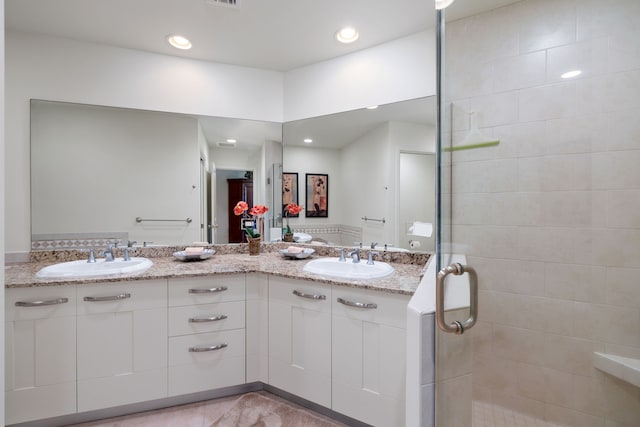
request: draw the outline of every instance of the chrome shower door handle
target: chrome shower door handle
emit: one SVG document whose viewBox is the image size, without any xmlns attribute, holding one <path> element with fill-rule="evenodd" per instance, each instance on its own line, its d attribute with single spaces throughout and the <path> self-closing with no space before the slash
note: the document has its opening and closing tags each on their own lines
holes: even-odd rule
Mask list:
<svg viewBox="0 0 640 427">
<path fill-rule="evenodd" d="M 436 321 L 438 326 L 442 331 L 450 333 L 461 334 L 474 326 L 477 320 L 478 308 L 478 287 L 477 274 L 474 268 L 468 266 L 464 266 L 458 263 L 455 263 L 441 269 L 438 273 L 436 279 Z M 469 276 L 470 298 L 469 310 L 470 312 L 469 317 L 463 321 L 455 321 L 449 324 L 445 320 L 444 293 L 445 279 L 449 274 L 462 275 L 467 272 Z"/>
</svg>

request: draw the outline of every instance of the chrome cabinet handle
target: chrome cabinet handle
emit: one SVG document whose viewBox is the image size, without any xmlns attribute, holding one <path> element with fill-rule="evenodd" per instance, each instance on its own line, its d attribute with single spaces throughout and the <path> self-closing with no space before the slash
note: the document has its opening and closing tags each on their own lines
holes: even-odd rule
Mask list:
<svg viewBox="0 0 640 427">
<path fill-rule="evenodd" d="M 326 296 L 325 295 L 317 294 L 309 294 L 301 292 L 297 290 L 293 290 L 293 294 L 300 297 L 308 299 L 317 300 L 326 300 Z"/>
<path fill-rule="evenodd" d="M 26 301 L 19 301 L 15 302 L 15 306 L 20 307 L 35 307 L 55 305 L 66 303 L 68 302 L 68 298 L 56 298 L 58 299 L 48 300 Z"/>
<path fill-rule="evenodd" d="M 131 297 L 131 294 L 127 293 L 121 293 L 121 294 L 109 296 L 99 297 L 95 297 L 87 296 L 83 298 L 84 301 L 91 302 L 117 301 L 127 299 Z"/>
<path fill-rule="evenodd" d="M 202 323 L 218 321 L 222 320 L 227 319 L 228 316 L 225 314 L 221 314 L 223 315 L 219 315 L 210 317 L 199 317 L 189 318 L 188 322 L 191 323 Z"/>
<path fill-rule="evenodd" d="M 462 334 L 467 330 L 473 327 L 477 321 L 478 307 L 478 289 L 477 274 L 474 268 L 468 266 L 464 266 L 458 263 L 455 263 L 441 269 L 438 273 L 436 279 L 436 319 L 438 327 L 443 331 L 449 333 Z M 444 288 L 446 276 L 450 274 L 458 275 L 462 275 L 467 272 L 469 275 L 470 297 L 469 316 L 465 321 L 455 321 L 451 323 L 446 323 L 445 319 L 444 298 Z"/>
<path fill-rule="evenodd" d="M 373 303 L 367 303 L 355 302 L 343 299 L 344 298 L 337 298 L 337 302 L 348 306 L 366 309 L 377 309 L 377 304 Z"/>
<path fill-rule="evenodd" d="M 198 347 L 191 347 L 187 350 L 190 352 L 205 352 L 219 350 L 227 347 L 228 346 L 225 342 L 221 344 L 212 346 Z"/>
<path fill-rule="evenodd" d="M 189 289 L 189 293 L 197 294 L 206 293 L 213 293 L 220 292 L 228 290 L 229 289 L 225 286 L 219 286 L 221 287 L 207 288 L 203 288 Z"/>
</svg>

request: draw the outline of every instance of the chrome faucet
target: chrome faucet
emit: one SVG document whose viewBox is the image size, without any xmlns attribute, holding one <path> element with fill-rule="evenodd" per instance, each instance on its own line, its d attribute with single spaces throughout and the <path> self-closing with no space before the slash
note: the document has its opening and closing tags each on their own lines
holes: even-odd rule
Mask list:
<svg viewBox="0 0 640 427">
<path fill-rule="evenodd" d="M 352 256 L 353 261 L 351 262 L 355 263 L 359 263 L 360 261 L 360 257 L 359 248 L 357 248 L 353 251 L 348 253 L 348 256 Z"/>
<path fill-rule="evenodd" d="M 371 251 L 372 250 L 375 250 L 377 245 L 379 244 L 376 242 L 372 242 L 370 246 Z"/>
<path fill-rule="evenodd" d="M 375 255 L 379 255 L 379 253 L 378 251 L 370 250 L 368 254 L 368 258 L 367 265 L 374 265 L 373 256 Z"/>
<path fill-rule="evenodd" d="M 113 244 L 109 244 L 108 248 L 103 251 L 102 250 L 102 255 L 106 256 L 105 257 L 105 262 L 110 262 L 114 261 L 115 257 L 113 252 L 114 246 Z"/>
</svg>

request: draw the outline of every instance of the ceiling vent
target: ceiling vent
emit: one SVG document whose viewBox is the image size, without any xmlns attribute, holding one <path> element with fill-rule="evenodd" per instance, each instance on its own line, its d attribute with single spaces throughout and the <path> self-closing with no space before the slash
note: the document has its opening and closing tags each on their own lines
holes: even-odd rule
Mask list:
<svg viewBox="0 0 640 427">
<path fill-rule="evenodd" d="M 239 8 L 240 6 L 241 0 L 205 0 L 205 3 L 211 5 L 227 7 L 232 8 Z"/>
<path fill-rule="evenodd" d="M 236 146 L 236 142 L 219 141 L 215 144 L 219 147 L 224 148 L 235 148 Z"/>
</svg>

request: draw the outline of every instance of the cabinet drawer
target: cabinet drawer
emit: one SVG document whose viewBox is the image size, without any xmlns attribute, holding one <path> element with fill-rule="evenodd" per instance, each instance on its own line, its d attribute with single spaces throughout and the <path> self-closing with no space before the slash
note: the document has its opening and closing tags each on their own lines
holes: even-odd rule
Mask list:
<svg viewBox="0 0 640 427">
<path fill-rule="evenodd" d="M 170 396 L 179 395 L 218 388 L 241 384 L 245 383 L 245 332 L 242 328 L 238 330 L 199 334 L 169 338 L 169 347 L 168 390 Z M 226 345 L 225 347 L 210 351 L 190 351 L 190 347 L 205 350 L 209 347 L 216 347 Z"/>
<path fill-rule="evenodd" d="M 166 280 L 160 279 L 158 280 L 136 281 L 130 281 L 84 285 L 80 286 L 77 290 L 78 306 L 77 311 L 79 315 L 118 312 L 166 307 L 167 301 Z"/>
<path fill-rule="evenodd" d="M 244 274 L 236 274 L 232 275 L 221 275 L 213 277 L 170 279 L 169 284 L 169 306 L 178 306 L 213 303 L 228 301 L 237 301 L 245 299 L 245 284 L 246 280 Z"/>
<path fill-rule="evenodd" d="M 173 307 L 169 307 L 169 336 L 174 336 L 234 329 L 240 329 L 245 327 L 245 301 L 231 301 L 227 302 Z"/>
<path fill-rule="evenodd" d="M 42 286 L 44 287 L 23 288 L 7 289 L 5 293 L 5 321 L 32 320 L 63 316 L 76 316 L 76 286 Z"/>
<path fill-rule="evenodd" d="M 216 361 L 226 358 L 233 357 L 244 357 L 245 351 L 245 332 L 243 329 L 235 330 L 198 334 L 169 338 L 169 366 L 188 364 L 208 364 L 215 365 Z M 208 347 L 215 347 L 217 346 L 225 346 L 218 349 L 206 351 Z"/>
<path fill-rule="evenodd" d="M 329 313 L 331 312 L 331 296 L 332 294 L 330 285 L 320 285 L 310 282 L 291 279 L 269 277 L 269 301 L 282 303 L 288 306 L 298 307 L 306 309 Z"/>
<path fill-rule="evenodd" d="M 406 328 L 406 311 L 410 296 L 390 293 L 336 286 L 334 284 L 333 288 L 332 309 L 334 315 L 394 326 L 401 328 Z"/>
</svg>

